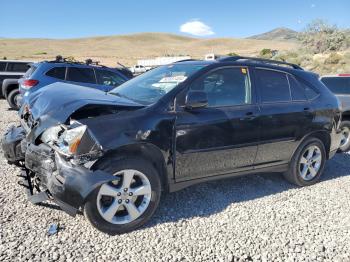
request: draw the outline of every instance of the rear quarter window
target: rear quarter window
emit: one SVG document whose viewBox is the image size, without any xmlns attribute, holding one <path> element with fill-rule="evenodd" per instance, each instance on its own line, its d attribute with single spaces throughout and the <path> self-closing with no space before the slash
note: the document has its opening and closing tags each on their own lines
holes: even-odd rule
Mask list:
<svg viewBox="0 0 350 262">
<path fill-rule="evenodd" d="M 294 101 L 303 101 L 307 100 L 307 98 L 306 93 L 304 89 L 301 85 L 293 76 L 289 75 L 288 74 L 288 78 L 290 86 L 291 94 L 293 102 Z"/>
</svg>

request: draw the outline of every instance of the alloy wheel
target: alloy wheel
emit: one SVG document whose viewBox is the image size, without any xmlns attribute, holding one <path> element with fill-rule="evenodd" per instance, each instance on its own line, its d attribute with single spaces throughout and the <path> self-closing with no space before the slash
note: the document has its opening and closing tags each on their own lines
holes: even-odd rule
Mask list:
<svg viewBox="0 0 350 262">
<path fill-rule="evenodd" d="M 129 169 L 123 170 L 113 174 L 121 179 L 117 182 L 112 182 L 106 183 L 101 186 L 97 196 L 97 207 L 100 214 L 107 222 L 114 224 L 126 224 L 135 220 L 143 214 L 149 205 L 151 200 L 151 185 L 149 180 L 146 175 L 136 170 Z"/>
<path fill-rule="evenodd" d="M 306 181 L 309 181 L 316 177 L 320 168 L 322 164 L 322 155 L 321 151 L 319 147 L 315 145 L 311 145 L 305 149 L 300 159 L 299 164 L 299 173 L 301 178 Z"/>
</svg>

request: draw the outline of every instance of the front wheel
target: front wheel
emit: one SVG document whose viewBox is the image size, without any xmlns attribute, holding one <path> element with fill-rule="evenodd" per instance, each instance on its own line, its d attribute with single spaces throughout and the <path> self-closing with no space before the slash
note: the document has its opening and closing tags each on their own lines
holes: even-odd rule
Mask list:
<svg viewBox="0 0 350 262">
<path fill-rule="evenodd" d="M 112 174 L 121 180 L 106 183 L 95 189 L 84 206 L 84 213 L 87 218 L 94 227 L 103 232 L 113 235 L 129 232 L 145 224 L 151 217 L 158 206 L 161 192 L 161 183 L 158 173 L 151 163 L 142 159 L 134 158 L 124 158 L 126 159 L 115 160 L 111 159 L 105 162 L 98 168 Z"/>
<path fill-rule="evenodd" d="M 325 147 L 322 141 L 316 138 L 308 138 L 300 145 L 294 154 L 290 163 L 289 169 L 284 175 L 287 180 L 292 183 L 298 186 L 306 186 L 314 184 L 318 182 L 323 172 L 325 164 L 326 158 L 326 154 Z"/>
</svg>

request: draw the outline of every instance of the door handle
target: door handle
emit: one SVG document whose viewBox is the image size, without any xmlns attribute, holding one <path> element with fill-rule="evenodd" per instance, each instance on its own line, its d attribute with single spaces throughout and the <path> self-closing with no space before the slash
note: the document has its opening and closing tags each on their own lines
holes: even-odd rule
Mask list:
<svg viewBox="0 0 350 262">
<path fill-rule="evenodd" d="M 256 114 L 255 116 L 253 112 L 247 112 L 244 117 L 240 118 L 240 120 L 252 120 L 256 118 Z"/>
</svg>

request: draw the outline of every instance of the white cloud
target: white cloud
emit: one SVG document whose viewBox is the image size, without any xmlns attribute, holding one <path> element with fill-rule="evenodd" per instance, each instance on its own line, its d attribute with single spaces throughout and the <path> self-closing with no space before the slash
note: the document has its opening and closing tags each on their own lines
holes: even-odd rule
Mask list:
<svg viewBox="0 0 350 262">
<path fill-rule="evenodd" d="M 196 36 L 206 36 L 213 35 L 215 34 L 210 26 L 207 25 L 199 20 L 192 20 L 185 23 L 180 26 L 180 30 L 181 32 L 190 34 Z"/>
<path fill-rule="evenodd" d="M 315 8 L 316 6 L 316 4 L 311 4 L 311 8 Z"/>
</svg>

